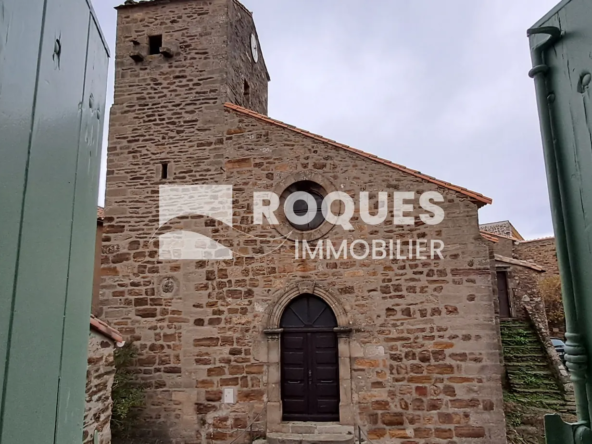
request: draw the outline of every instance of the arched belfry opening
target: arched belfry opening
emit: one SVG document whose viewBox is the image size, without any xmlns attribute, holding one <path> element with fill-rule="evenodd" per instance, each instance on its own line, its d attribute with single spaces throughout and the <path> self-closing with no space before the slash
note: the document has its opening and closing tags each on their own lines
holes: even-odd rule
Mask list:
<svg viewBox="0 0 592 444">
<path fill-rule="evenodd" d="M 293 299 L 285 309 L 280 322 L 281 334 L 281 394 L 284 421 L 339 421 L 340 388 L 339 383 L 339 359 L 337 334 L 334 329 L 339 325 L 332 309 L 322 298 L 309 294 L 303 294 Z"/>
</svg>

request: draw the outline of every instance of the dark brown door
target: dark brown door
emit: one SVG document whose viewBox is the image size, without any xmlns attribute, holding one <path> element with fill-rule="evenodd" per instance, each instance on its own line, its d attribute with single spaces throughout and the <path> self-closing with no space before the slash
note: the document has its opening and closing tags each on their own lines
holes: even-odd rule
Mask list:
<svg viewBox="0 0 592 444">
<path fill-rule="evenodd" d="M 286 309 L 282 318 L 281 364 L 283 419 L 289 421 L 339 421 L 339 380 L 337 339 L 334 329 L 338 324 L 330 307 L 320 298 L 310 295 L 303 295 L 291 302 Z"/>
<path fill-rule="evenodd" d="M 497 272 L 498 297 L 499 301 L 500 318 L 509 318 L 511 317 L 509 300 L 507 280 L 507 276 L 506 272 Z"/>
</svg>

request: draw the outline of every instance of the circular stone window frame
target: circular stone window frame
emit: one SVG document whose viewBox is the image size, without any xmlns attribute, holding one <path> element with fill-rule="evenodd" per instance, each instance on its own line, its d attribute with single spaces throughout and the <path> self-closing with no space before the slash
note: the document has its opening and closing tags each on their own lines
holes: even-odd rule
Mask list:
<svg viewBox="0 0 592 444">
<path fill-rule="evenodd" d="M 314 182 L 324 189 L 327 195 L 338 190 L 334 183 L 325 176 L 316 172 L 303 171 L 289 175 L 277 182 L 272 191 L 280 198 L 280 205 L 276 214 L 278 224 L 273 225 L 274 229 L 282 236 L 293 241 L 311 241 L 320 239 L 329 233 L 334 227 L 336 226 L 325 219 L 321 225 L 314 230 L 306 231 L 300 231 L 291 225 L 287 219 L 283 208 L 284 204 L 281 197 L 288 188 L 296 183 L 306 181 Z M 343 202 L 337 200 L 339 207 L 338 214 L 343 214 L 344 208 Z"/>
</svg>

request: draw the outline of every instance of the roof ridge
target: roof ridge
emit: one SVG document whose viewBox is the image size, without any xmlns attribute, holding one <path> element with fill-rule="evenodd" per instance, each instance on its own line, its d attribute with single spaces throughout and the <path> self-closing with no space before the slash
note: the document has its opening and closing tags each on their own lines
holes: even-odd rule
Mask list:
<svg viewBox="0 0 592 444">
<path fill-rule="evenodd" d="M 555 238 L 554 234 L 553 236 L 549 236 L 538 238 L 531 239 L 527 240 L 520 240 L 519 243 L 527 243 L 541 241 L 546 240 L 555 239 Z"/>
<path fill-rule="evenodd" d="M 480 206 L 492 203 L 492 199 L 480 193 L 453 184 L 422 173 L 404 166 L 382 158 L 378 156 L 361 150 L 332 140 L 285 123 L 283 122 L 231 103 L 225 103 L 224 107 L 256 118 L 281 127 L 285 128 L 314 139 L 354 153 L 394 168 L 445 188 L 458 192 L 467 196 L 481 204 Z"/>
</svg>

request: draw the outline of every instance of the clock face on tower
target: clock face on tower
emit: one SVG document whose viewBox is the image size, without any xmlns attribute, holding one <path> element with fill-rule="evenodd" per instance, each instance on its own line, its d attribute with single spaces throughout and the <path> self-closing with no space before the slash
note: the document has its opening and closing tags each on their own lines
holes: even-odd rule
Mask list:
<svg viewBox="0 0 592 444">
<path fill-rule="evenodd" d="M 259 54 L 259 50 L 257 37 L 253 34 L 251 36 L 251 50 L 253 59 L 256 64 L 258 62 Z"/>
</svg>

